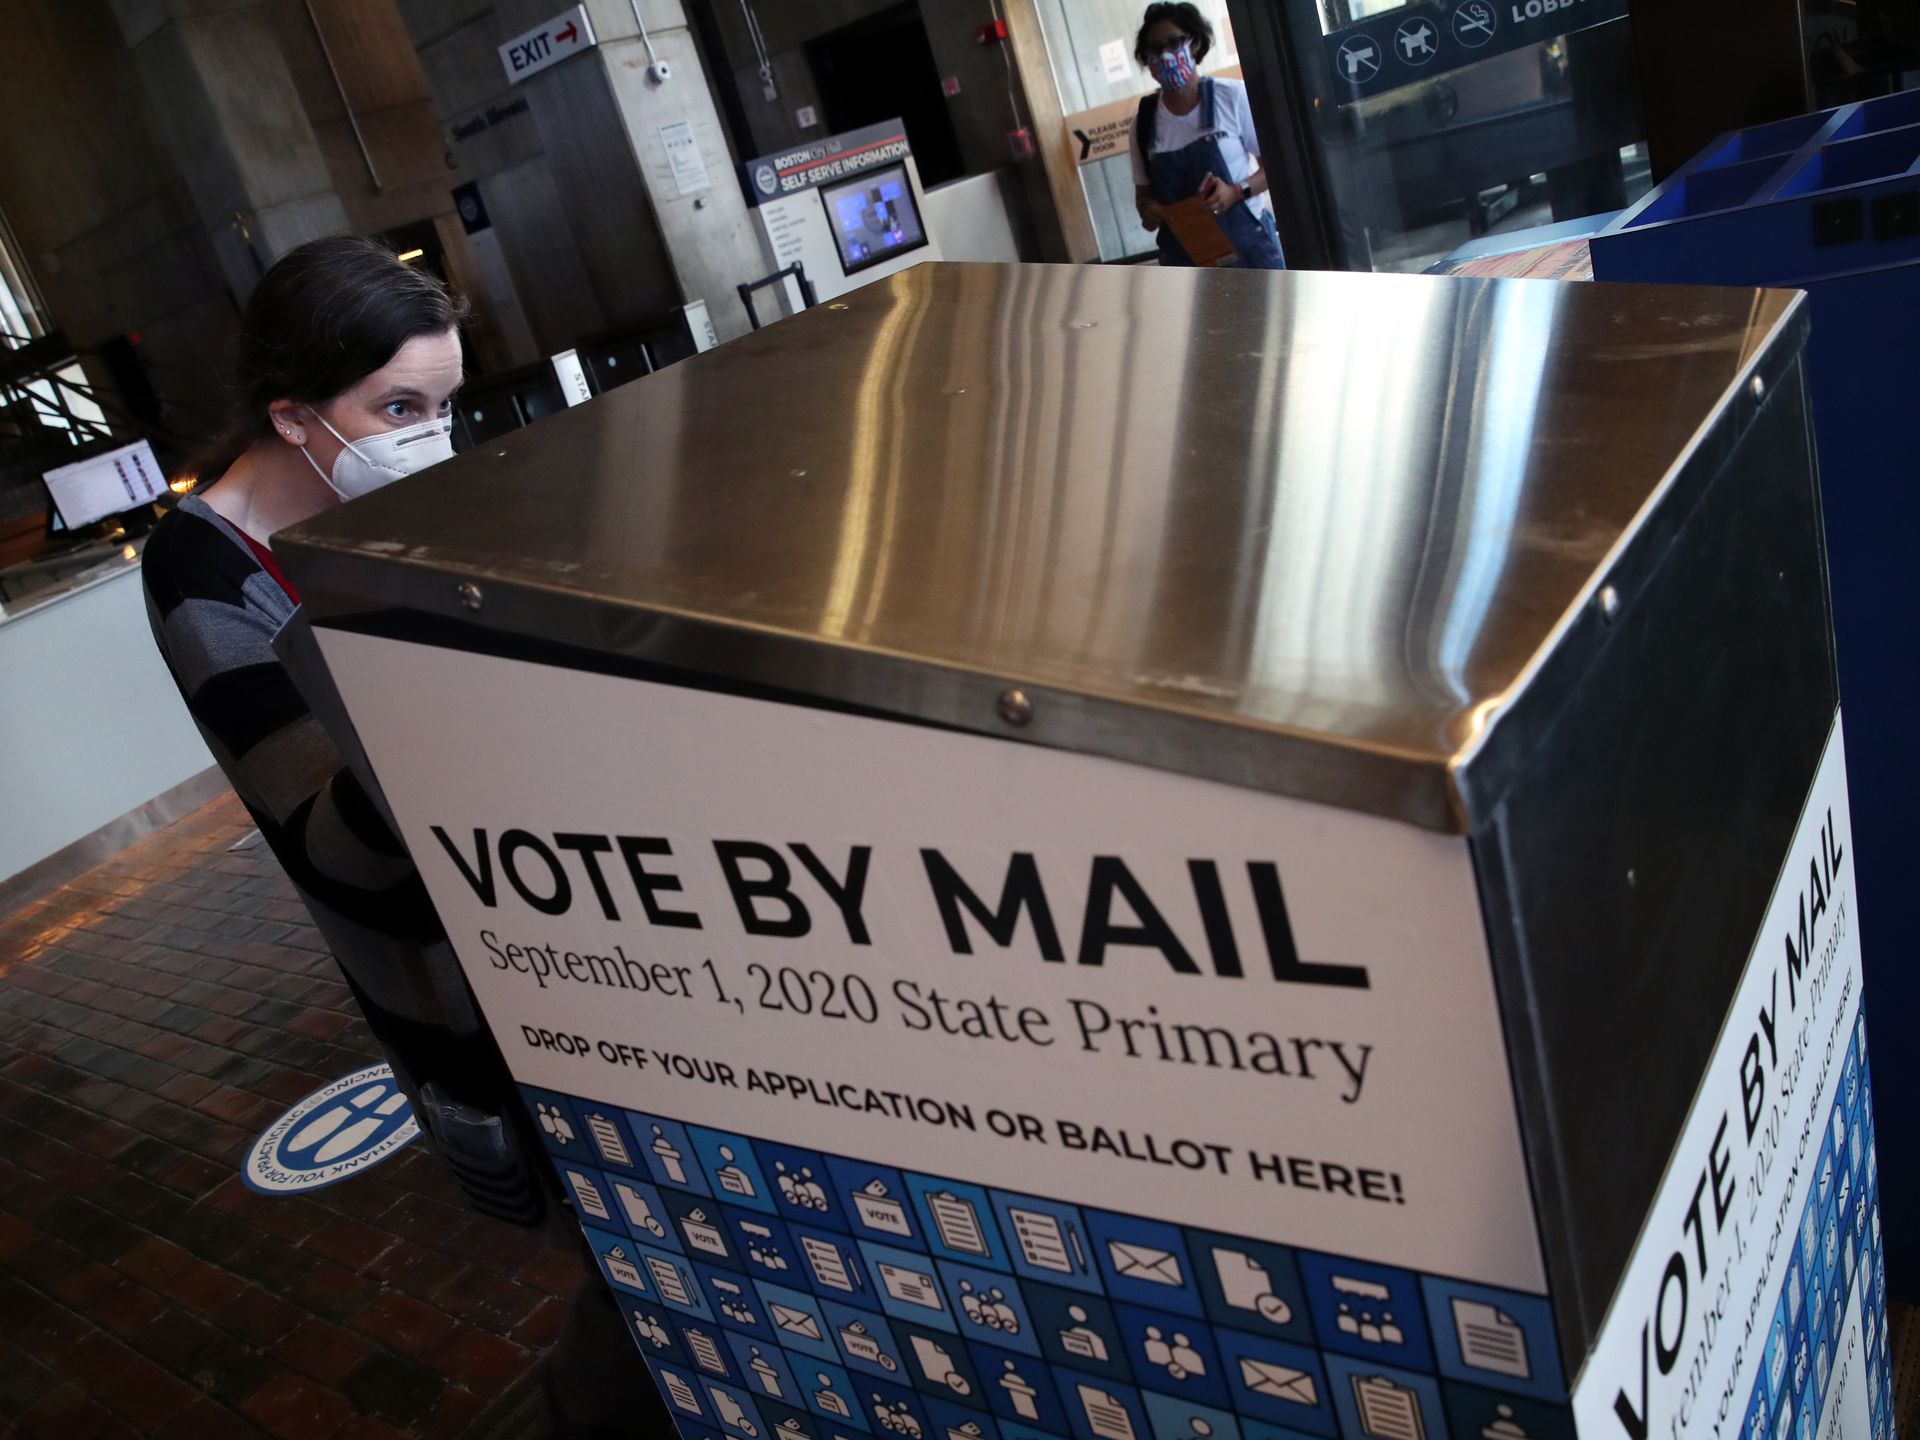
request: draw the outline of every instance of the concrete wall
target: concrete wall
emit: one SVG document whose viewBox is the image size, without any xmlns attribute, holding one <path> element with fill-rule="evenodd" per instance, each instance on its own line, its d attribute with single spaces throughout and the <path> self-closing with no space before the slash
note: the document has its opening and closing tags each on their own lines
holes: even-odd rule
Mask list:
<svg viewBox="0 0 1920 1440">
<path fill-rule="evenodd" d="M 344 230 L 376 232 L 432 221 L 445 249 L 448 270 L 476 302 L 475 346 L 489 368 L 511 361 L 493 303 L 453 213 L 452 189 L 459 184 L 426 78 L 393 0 L 311 0 L 268 0 L 210 5 L 201 0 L 18 0 L 9 7 L 9 76 L 0 90 L 0 198 L 57 322 L 80 349 L 133 333 L 169 430 L 189 440 L 206 438 L 222 423 L 239 307 L 264 267 L 304 240 Z"/>
<path fill-rule="evenodd" d="M 917 0 L 938 75 L 958 82 L 958 94 L 943 97 L 967 175 L 981 175 L 1013 165 L 1024 200 L 1023 210 L 1035 217 L 1043 246 L 1049 235 L 1052 203 L 1039 160 L 1015 160 L 1009 134 L 1031 123 L 1022 84 L 1007 45 L 981 45 L 977 32 L 994 14 L 985 0 Z M 750 129 L 754 154 L 769 154 L 827 133 L 824 122 L 809 128 L 798 124 L 802 108 L 817 107 L 818 95 L 804 49 L 807 42 L 893 7 L 899 0 L 753 0 L 773 69 L 777 97 L 769 101 L 738 0 L 707 0 L 725 48 L 725 60 Z"/>
<path fill-rule="evenodd" d="M 727 62 L 751 128 L 756 154 L 767 154 L 824 133 L 822 127 L 800 127 L 796 112 L 818 100 L 803 48 L 810 40 L 892 8 L 899 0 L 753 0 L 774 68 L 778 97 L 767 101 L 750 38 L 737 0 L 712 0 L 712 13 L 725 45 Z M 945 100 L 968 174 L 986 173 L 1010 162 L 1009 132 L 1026 123 L 1017 79 L 1010 99 L 1007 57 L 1002 47 L 980 45 L 976 32 L 993 14 L 984 0 L 918 0 L 938 74 L 960 81 L 960 93 Z"/>
<path fill-rule="evenodd" d="M 478 183 L 537 346 L 545 354 L 596 331 L 641 323 L 690 298 L 705 298 L 723 339 L 744 332 L 748 324 L 732 287 L 764 269 L 733 174 L 734 164 L 679 0 L 648 0 L 640 6 L 656 51 L 673 72 L 664 86 L 647 79 L 647 58 L 627 0 L 592 0 L 588 8 L 600 45 L 596 50 L 510 86 L 496 47 L 555 14 L 554 0 L 397 0 L 442 116 L 449 147 L 461 170 Z M 714 184 L 701 195 L 679 196 L 658 140 L 658 126 L 688 120 Z"/>
<path fill-rule="evenodd" d="M 92 346 L 135 331 L 169 428 L 188 436 L 204 435 L 216 426 L 226 399 L 223 377 L 237 310 L 191 191 L 151 122 L 140 80 L 106 0 L 11 0 L 8 6 L 8 75 L 0 90 L 0 201 L 55 320 L 78 346 Z"/>
</svg>

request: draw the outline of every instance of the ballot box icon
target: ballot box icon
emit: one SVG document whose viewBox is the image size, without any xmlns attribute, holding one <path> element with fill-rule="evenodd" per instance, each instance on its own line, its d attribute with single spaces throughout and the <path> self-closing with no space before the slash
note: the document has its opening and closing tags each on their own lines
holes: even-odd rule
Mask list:
<svg viewBox="0 0 1920 1440">
<path fill-rule="evenodd" d="M 623 1248 L 616 1246 L 604 1253 L 609 1276 L 616 1282 L 644 1292 L 648 1289 L 645 1280 Z"/>
<path fill-rule="evenodd" d="M 709 1220 L 703 1209 L 695 1208 L 682 1218 L 681 1227 L 691 1248 L 725 1258 L 729 1256 L 729 1251 L 722 1233 L 717 1224 Z"/>
<path fill-rule="evenodd" d="M 853 1192 L 850 1196 L 857 1216 L 867 1227 L 911 1239 L 913 1231 L 905 1204 L 898 1198 L 890 1195 L 884 1182 L 876 1178 L 866 1186 Z"/>
<path fill-rule="evenodd" d="M 871 1334 L 864 1322 L 854 1321 L 838 1329 L 836 1333 L 843 1349 L 849 1357 L 877 1365 L 890 1373 L 898 1369 L 898 1363 Z"/>
</svg>

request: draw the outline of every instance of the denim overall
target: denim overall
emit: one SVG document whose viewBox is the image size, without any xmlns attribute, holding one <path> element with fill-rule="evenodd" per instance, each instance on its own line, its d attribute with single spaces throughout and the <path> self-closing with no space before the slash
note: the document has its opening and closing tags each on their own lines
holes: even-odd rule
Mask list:
<svg viewBox="0 0 1920 1440">
<path fill-rule="evenodd" d="M 1167 206 L 1195 196 L 1209 172 L 1232 184 L 1218 141 L 1214 138 L 1216 85 L 1212 78 L 1200 80 L 1201 139 L 1174 151 L 1155 153 L 1152 148 L 1157 120 L 1159 96 L 1150 94 L 1142 99 L 1137 122 L 1136 144 L 1146 160 L 1152 195 L 1157 203 Z M 1272 216 L 1241 202 L 1217 218 L 1242 268 L 1285 269 L 1285 263 Z M 1156 236 L 1162 266 L 1189 267 L 1193 264 L 1167 225 L 1162 226 Z"/>
</svg>

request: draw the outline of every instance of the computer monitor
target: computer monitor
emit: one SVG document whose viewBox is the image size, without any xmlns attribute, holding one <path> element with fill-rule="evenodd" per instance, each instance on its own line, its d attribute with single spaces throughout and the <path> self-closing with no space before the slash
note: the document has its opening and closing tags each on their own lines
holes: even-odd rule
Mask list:
<svg viewBox="0 0 1920 1440">
<path fill-rule="evenodd" d="M 141 509 L 168 493 L 168 484 L 148 441 L 142 440 L 43 472 L 43 480 L 61 524 L 68 530 L 78 530 L 114 516 Z"/>
<path fill-rule="evenodd" d="M 928 244 L 905 165 L 899 163 L 821 190 L 844 271 L 849 275 Z"/>
</svg>

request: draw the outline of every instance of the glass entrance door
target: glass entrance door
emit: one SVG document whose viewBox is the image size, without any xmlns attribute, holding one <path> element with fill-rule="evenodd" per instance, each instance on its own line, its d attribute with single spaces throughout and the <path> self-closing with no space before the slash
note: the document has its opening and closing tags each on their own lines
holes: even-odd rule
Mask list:
<svg viewBox="0 0 1920 1440">
<path fill-rule="evenodd" d="M 1243 30 L 1261 27 L 1281 74 L 1263 77 L 1268 106 L 1258 123 L 1289 130 L 1318 186 L 1299 188 L 1291 203 L 1314 206 L 1332 263 L 1349 269 L 1420 270 L 1474 238 L 1618 211 L 1645 192 L 1650 182 L 1636 102 L 1624 0 L 1246 0 L 1233 6 Z"/>
</svg>

